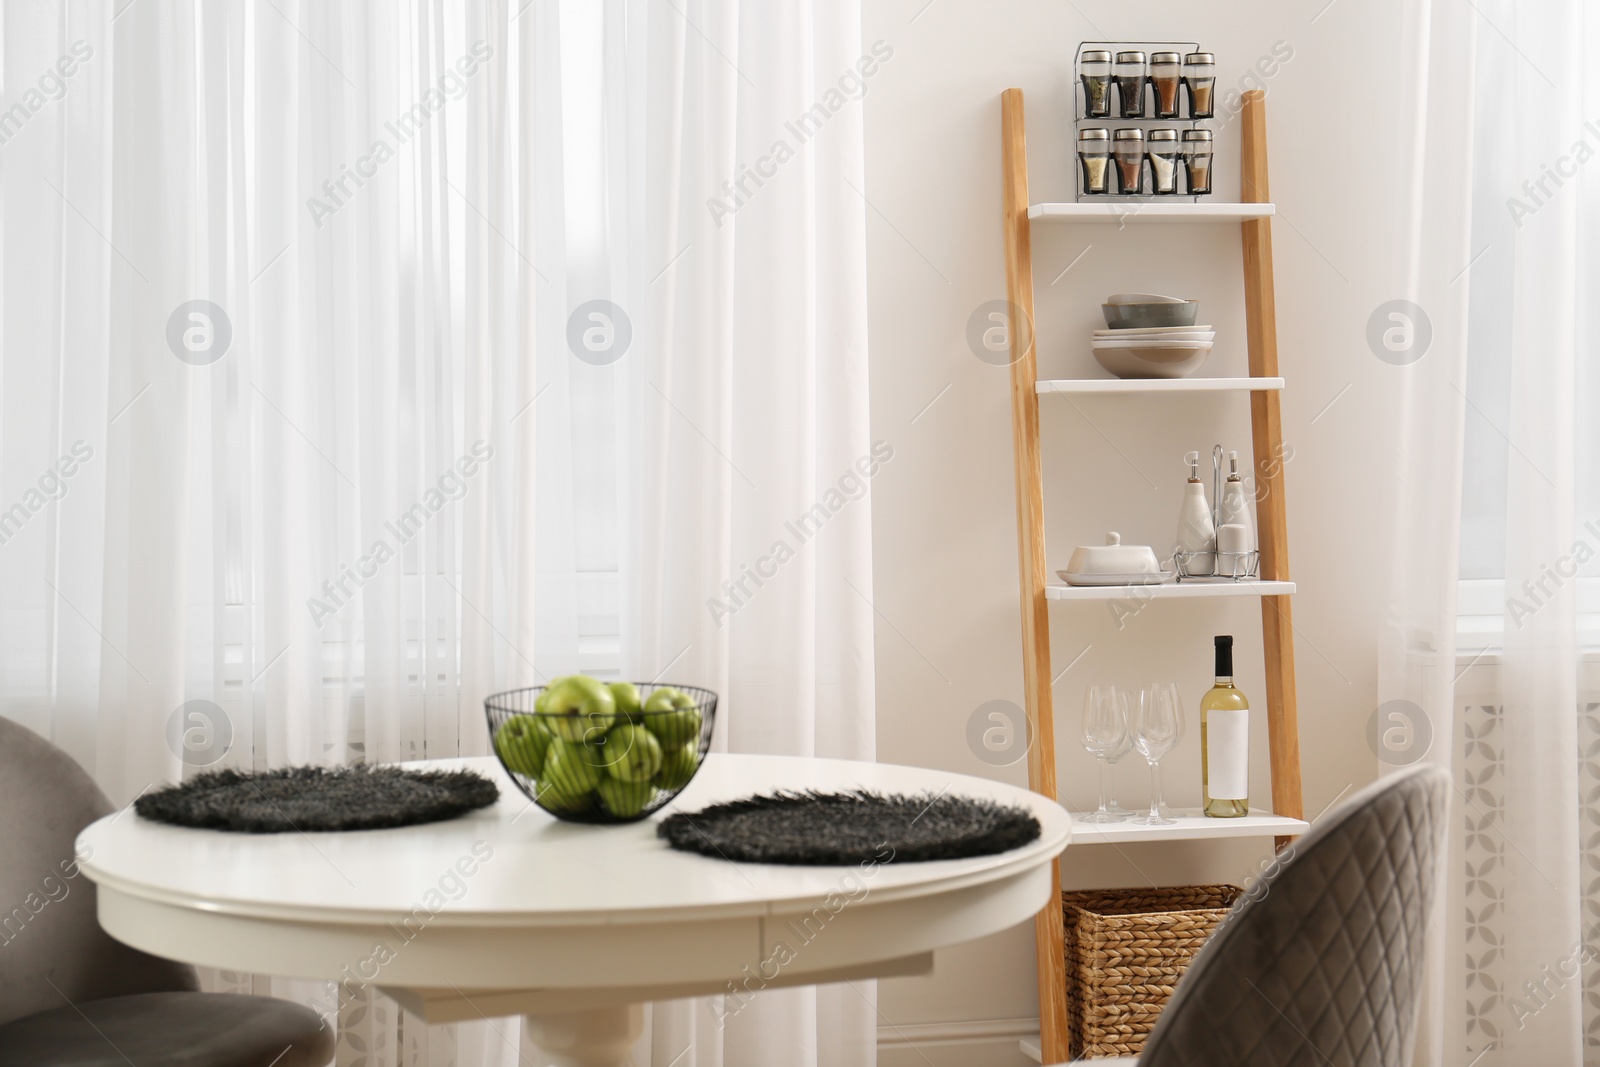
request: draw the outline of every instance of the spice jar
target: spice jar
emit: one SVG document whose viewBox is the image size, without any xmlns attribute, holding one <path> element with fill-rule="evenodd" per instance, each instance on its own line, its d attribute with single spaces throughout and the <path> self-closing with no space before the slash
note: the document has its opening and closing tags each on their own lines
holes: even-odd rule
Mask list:
<svg viewBox="0 0 1600 1067">
<path fill-rule="evenodd" d="M 1150 54 L 1149 80 L 1154 94 L 1155 117 L 1165 119 L 1177 119 L 1180 114 L 1180 53 L 1163 51 Z"/>
<path fill-rule="evenodd" d="M 1150 164 L 1151 192 L 1160 195 L 1176 194 L 1180 152 L 1177 131 L 1172 129 L 1154 129 L 1148 133 L 1146 154 Z"/>
<path fill-rule="evenodd" d="M 1183 81 L 1187 91 L 1190 118 L 1208 118 L 1214 115 L 1215 60 L 1213 53 L 1195 52 L 1183 56 Z"/>
<path fill-rule="evenodd" d="M 1086 194 L 1106 195 L 1110 190 L 1110 132 L 1103 128 L 1086 128 L 1080 130 L 1078 136 L 1078 155 L 1082 179 L 1082 191 Z"/>
<path fill-rule="evenodd" d="M 1080 55 L 1079 70 L 1084 97 L 1084 118 L 1102 118 L 1110 116 L 1112 56 L 1111 52 L 1102 50 L 1087 50 Z"/>
<path fill-rule="evenodd" d="M 1142 128 L 1118 128 L 1113 135 L 1115 168 L 1117 179 L 1117 193 L 1124 195 L 1143 194 L 1143 180 L 1145 137 Z"/>
<path fill-rule="evenodd" d="M 1193 195 L 1210 194 L 1212 189 L 1213 131 L 1204 129 L 1194 129 L 1183 132 L 1182 140 L 1188 192 Z"/>
<path fill-rule="evenodd" d="M 1147 78 L 1146 55 L 1143 51 L 1126 51 L 1116 53 L 1114 73 L 1120 105 L 1120 116 L 1126 118 L 1140 118 L 1144 116 L 1144 89 Z"/>
</svg>

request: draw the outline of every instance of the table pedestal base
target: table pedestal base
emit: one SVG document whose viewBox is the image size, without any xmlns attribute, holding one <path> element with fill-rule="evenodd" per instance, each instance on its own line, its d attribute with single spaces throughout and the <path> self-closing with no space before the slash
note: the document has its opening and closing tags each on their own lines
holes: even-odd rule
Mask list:
<svg viewBox="0 0 1600 1067">
<path fill-rule="evenodd" d="M 538 1046 L 540 1067 L 634 1067 L 631 1050 L 643 1029 L 643 1005 L 634 1003 L 615 1006 L 565 1012 L 544 1013 L 525 1016 L 526 1032 Z"/>
</svg>

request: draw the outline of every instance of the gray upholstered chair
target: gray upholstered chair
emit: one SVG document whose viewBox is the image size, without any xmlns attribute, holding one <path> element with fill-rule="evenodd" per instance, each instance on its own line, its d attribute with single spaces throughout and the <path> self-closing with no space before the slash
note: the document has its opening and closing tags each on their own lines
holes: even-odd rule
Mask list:
<svg viewBox="0 0 1600 1067">
<path fill-rule="evenodd" d="M 1433 900 L 1438 857 L 1442 854 L 1451 785 L 1447 772 L 1435 767 L 1413 767 L 1372 784 L 1323 817 L 1235 907 L 1182 978 L 1138 1058 L 1095 1059 L 1094 1064 L 1175 1067 L 1403 1067 L 1411 1060 L 1422 977 L 1424 937 Z"/>
<path fill-rule="evenodd" d="M 274 998 L 199 993 L 193 968 L 145 954 L 113 940 L 97 924 L 95 887 L 74 865 L 75 836 L 92 821 L 114 810 L 105 795 L 68 755 L 31 731 L 0 717 L 0 1067 L 302 1067 L 324 1067 L 333 1056 L 333 1035 L 310 1009 Z"/>
</svg>

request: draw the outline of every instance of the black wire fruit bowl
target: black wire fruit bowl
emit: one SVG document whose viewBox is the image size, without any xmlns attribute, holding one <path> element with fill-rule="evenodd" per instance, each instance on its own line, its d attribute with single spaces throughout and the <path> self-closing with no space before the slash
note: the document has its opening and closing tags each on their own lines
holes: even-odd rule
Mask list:
<svg viewBox="0 0 1600 1067">
<path fill-rule="evenodd" d="M 561 820 L 614 825 L 641 820 L 669 804 L 696 775 L 710 747 L 718 697 L 701 687 L 658 683 L 603 682 L 583 675 L 553 679 L 549 685 L 497 693 L 485 699 L 485 711 L 494 751 L 513 783 L 542 809 Z"/>
</svg>

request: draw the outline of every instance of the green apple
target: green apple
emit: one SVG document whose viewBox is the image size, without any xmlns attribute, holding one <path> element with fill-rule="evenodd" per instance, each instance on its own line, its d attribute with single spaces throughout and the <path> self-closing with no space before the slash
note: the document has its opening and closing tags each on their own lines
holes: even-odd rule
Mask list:
<svg viewBox="0 0 1600 1067">
<path fill-rule="evenodd" d="M 639 693 L 635 683 L 623 681 L 610 683 L 608 687 L 613 697 L 619 718 L 626 718 L 635 722 L 639 721 L 639 713 L 642 707 Z"/>
<path fill-rule="evenodd" d="M 693 776 L 699 765 L 698 741 L 666 751 L 663 757 L 660 768 L 653 779 L 654 783 L 662 789 L 675 790 L 683 788 Z"/>
<path fill-rule="evenodd" d="M 543 714 L 546 725 L 555 736 L 574 743 L 597 737 L 616 724 L 616 704 L 610 690 L 596 679 L 583 675 L 575 675 L 561 679 L 546 689 L 542 696 L 544 701 Z"/>
<path fill-rule="evenodd" d="M 520 714 L 510 717 L 496 732 L 493 746 L 508 770 L 537 779 L 541 773 L 551 738 L 536 716 Z"/>
<path fill-rule="evenodd" d="M 542 798 L 553 796 L 575 801 L 594 789 L 602 778 L 601 767 L 593 750 L 582 743 L 555 738 L 549 745 L 540 781 Z"/>
<path fill-rule="evenodd" d="M 627 782 L 648 782 L 660 768 L 662 763 L 662 749 L 655 736 L 642 726 L 624 722 L 607 733 L 605 746 L 606 768 L 610 776 Z"/>
<path fill-rule="evenodd" d="M 546 698 L 553 687 L 566 680 L 567 676 L 560 676 L 549 680 L 549 681 L 536 698 L 534 704 L 534 712 L 538 714 L 543 714 L 546 709 Z"/>
<path fill-rule="evenodd" d="M 608 813 L 621 818 L 633 817 L 642 812 L 656 793 L 656 788 L 648 781 L 637 782 L 608 777 L 599 784 L 598 791 L 601 804 Z"/>
<path fill-rule="evenodd" d="M 667 687 L 653 691 L 642 707 L 645 713 L 643 725 L 655 735 L 664 749 L 673 749 L 698 739 L 702 724 L 702 716 L 694 698 L 674 688 Z"/>
<path fill-rule="evenodd" d="M 676 688 L 668 686 L 663 686 L 652 691 L 650 695 L 644 700 L 643 711 L 655 711 L 670 710 L 677 706 L 676 700 L 686 699 L 686 695 Z"/>
<path fill-rule="evenodd" d="M 542 788 L 537 797 L 541 805 L 552 812 L 575 814 L 590 810 L 595 804 L 595 794 L 593 790 L 573 796 L 558 793 L 548 788 Z"/>
</svg>

